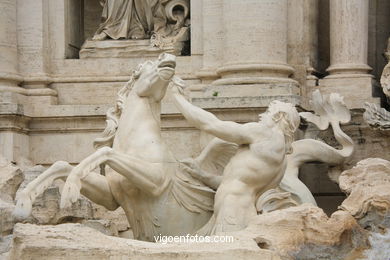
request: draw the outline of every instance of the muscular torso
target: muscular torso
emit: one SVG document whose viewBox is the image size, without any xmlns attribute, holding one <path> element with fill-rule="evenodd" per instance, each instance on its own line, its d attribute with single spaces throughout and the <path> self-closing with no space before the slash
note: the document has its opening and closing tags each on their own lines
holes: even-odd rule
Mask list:
<svg viewBox="0 0 390 260">
<path fill-rule="evenodd" d="M 223 178 L 215 197 L 214 213 L 216 218 L 216 231 L 232 231 L 244 228 L 250 217 L 256 215 L 255 200 L 264 192 L 269 189 L 274 188 L 278 185 L 283 176 L 286 165 L 285 156 L 285 142 L 282 133 L 277 131 L 272 131 L 260 137 L 251 144 L 247 145 L 241 145 L 237 153 L 231 160 L 225 169 Z"/>
<path fill-rule="evenodd" d="M 234 156 L 226 167 L 224 173 L 224 175 L 221 186 L 233 181 L 239 181 L 246 185 L 250 190 L 252 192 L 259 192 L 263 186 L 273 182 L 273 180 L 281 173 L 283 166 L 283 162 L 285 159 L 285 147 L 284 138 L 281 133 L 270 133 L 269 136 L 263 137 L 251 144 L 247 145 L 241 145 L 236 155 Z"/>
</svg>

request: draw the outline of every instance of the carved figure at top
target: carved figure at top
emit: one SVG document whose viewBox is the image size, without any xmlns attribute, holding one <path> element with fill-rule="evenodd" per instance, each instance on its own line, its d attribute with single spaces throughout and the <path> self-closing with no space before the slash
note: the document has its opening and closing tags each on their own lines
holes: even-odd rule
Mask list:
<svg viewBox="0 0 390 260">
<path fill-rule="evenodd" d="M 153 237 L 160 235 L 179 235 L 193 233 L 204 225 L 209 219 L 213 210 L 214 191 L 186 173 L 167 147 L 162 138 L 160 114 L 161 110 L 161 101 L 165 94 L 168 86 L 174 76 L 176 63 L 175 56 L 168 54 L 162 54 L 156 62 L 148 61 L 139 66 L 134 72 L 131 79 L 118 93 L 118 97 L 115 107 L 109 110 L 107 114 L 107 125 L 102 137 L 96 139 L 94 144 L 97 151 L 83 160 L 75 168 L 66 162 L 56 162 L 25 188 L 18 196 L 16 209 L 14 213 L 16 217 L 27 217 L 31 212 L 32 202 L 56 179 L 62 179 L 66 181 L 62 191 L 60 207 L 66 207 L 77 200 L 81 193 L 92 201 L 105 207 L 111 211 L 122 206 L 134 233 L 134 237 L 141 240 L 154 241 Z M 226 148 L 224 153 L 220 153 L 221 145 L 227 146 L 218 142 L 211 142 L 205 149 L 198 160 L 201 164 L 217 167 L 216 164 L 223 168 L 226 163 L 223 155 L 230 150 Z M 100 167 L 102 175 L 93 170 Z"/>
<path fill-rule="evenodd" d="M 237 152 L 231 159 L 224 171 L 222 179 L 215 196 L 214 213 L 210 220 L 198 233 L 204 235 L 211 235 L 216 233 L 237 231 L 245 228 L 251 218 L 257 215 L 256 202 L 260 195 L 270 189 L 277 187 L 283 177 L 287 165 L 286 154 L 291 152 L 291 144 L 294 140 L 294 133 L 298 127 L 300 122 L 299 114 L 292 104 L 277 101 L 273 101 L 266 112 L 260 115 L 260 121 L 243 124 L 220 120 L 212 114 L 197 107 L 188 102 L 182 94 L 182 89 L 175 84 L 174 101 L 179 110 L 189 122 L 197 128 L 221 139 L 239 145 Z M 208 186 L 214 186 L 212 181 Z"/>
<path fill-rule="evenodd" d="M 170 16 L 167 16 L 166 9 L 166 4 L 172 0 L 100 0 L 103 7 L 102 17 L 102 21 L 92 40 L 119 39 L 148 39 L 152 37 L 164 37 L 176 35 L 183 26 L 184 25 L 186 16 L 188 16 L 188 10 L 177 9 L 171 10 Z"/>
</svg>

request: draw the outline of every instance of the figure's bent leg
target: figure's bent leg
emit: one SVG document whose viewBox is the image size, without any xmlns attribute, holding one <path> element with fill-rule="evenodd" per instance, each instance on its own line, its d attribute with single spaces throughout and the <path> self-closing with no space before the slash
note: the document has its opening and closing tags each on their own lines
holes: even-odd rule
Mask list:
<svg viewBox="0 0 390 260">
<path fill-rule="evenodd" d="M 61 201 L 61 207 L 71 206 L 69 205 L 78 199 L 81 187 L 81 181 L 86 177 L 88 173 L 101 164 L 104 163 L 108 165 L 118 173 L 124 176 L 138 188 L 153 195 L 158 195 L 165 189 L 167 178 L 165 178 L 163 173 L 164 163 L 162 162 L 151 163 L 133 156 L 126 155 L 116 152 L 111 148 L 107 147 L 103 147 L 85 159 L 73 169 L 67 180 L 63 190 Z"/>
<path fill-rule="evenodd" d="M 40 195 L 57 179 L 61 179 L 65 181 L 73 168 L 68 162 L 58 161 L 51 166 L 34 180 L 27 185 L 25 189 L 18 194 L 16 207 L 14 213 L 15 217 L 20 218 L 26 218 L 31 214 L 32 206 L 36 198 Z M 110 210 L 114 210 L 119 206 L 114 199 L 112 195 L 107 181 L 105 177 L 91 172 L 87 176 L 82 182 L 82 194 L 92 201 L 105 207 Z"/>
</svg>

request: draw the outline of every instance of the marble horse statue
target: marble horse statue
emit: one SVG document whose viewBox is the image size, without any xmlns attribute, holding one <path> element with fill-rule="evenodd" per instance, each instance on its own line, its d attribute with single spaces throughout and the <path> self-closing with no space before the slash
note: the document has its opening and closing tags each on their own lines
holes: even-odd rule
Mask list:
<svg viewBox="0 0 390 260">
<path fill-rule="evenodd" d="M 193 233 L 204 225 L 209 219 L 213 211 L 214 191 L 186 173 L 181 164 L 172 154 L 162 139 L 160 122 L 161 102 L 166 93 L 168 86 L 175 78 L 175 69 L 176 65 L 175 56 L 163 53 L 155 62 L 148 61 L 140 65 L 134 72 L 130 80 L 119 92 L 115 107 L 109 110 L 107 114 L 107 125 L 102 137 L 96 139 L 94 143 L 97 150 L 74 167 L 66 162 L 60 161 L 55 163 L 27 186 L 18 196 L 16 209 L 14 215 L 20 218 L 27 217 L 31 212 L 33 202 L 55 179 L 61 179 L 65 181 L 61 196 L 61 207 L 68 207 L 79 198 L 80 193 L 96 203 L 112 211 L 122 206 L 134 233 L 134 237 L 140 240 L 153 241 L 153 237 L 159 235 L 177 235 Z M 203 151 L 198 158 L 200 164 L 222 169 L 230 156 L 224 156 L 231 151 L 229 144 L 213 140 Z"/>
<path fill-rule="evenodd" d="M 65 181 L 61 196 L 60 207 L 67 207 L 77 200 L 81 194 L 98 204 L 112 210 L 122 207 L 133 230 L 135 239 L 153 241 L 156 235 L 183 235 L 196 233 L 209 221 L 215 208 L 214 197 L 223 177 L 224 169 L 239 149 L 239 145 L 215 138 L 203 149 L 198 157 L 186 159 L 180 162 L 174 157 L 161 136 L 161 101 L 164 97 L 170 84 L 174 86 L 184 86 L 183 81 L 174 75 L 176 66 L 175 56 L 163 53 L 156 62 L 148 61 L 138 66 L 125 86 L 119 91 L 115 106 L 107 111 L 107 125 L 101 137 L 97 138 L 94 143 L 96 151 L 75 166 L 63 161 L 56 162 L 33 181 L 29 183 L 23 191 L 18 194 L 14 215 L 18 218 L 27 218 L 31 212 L 34 200 L 58 178 Z M 292 143 L 292 153 L 287 156 L 287 164 L 285 172 L 274 180 L 282 192 L 270 190 L 264 192 L 255 202 L 257 213 L 265 213 L 274 210 L 307 202 L 315 204 L 315 200 L 309 190 L 298 178 L 299 167 L 307 161 L 320 161 L 333 165 L 340 165 L 353 153 L 353 142 L 339 127 L 339 123 L 347 123 L 350 119 L 350 114 L 341 97 L 334 93 L 324 100 L 319 92 L 313 95 L 314 114 L 305 112 L 299 115 L 324 130 L 331 124 L 336 138 L 344 148 L 336 149 L 320 141 L 309 139 L 298 140 Z"/>
</svg>

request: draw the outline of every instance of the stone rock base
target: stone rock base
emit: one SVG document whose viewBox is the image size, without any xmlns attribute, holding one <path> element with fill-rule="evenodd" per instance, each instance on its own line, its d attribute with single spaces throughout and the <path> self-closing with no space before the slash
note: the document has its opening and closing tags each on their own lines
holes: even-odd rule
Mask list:
<svg viewBox="0 0 390 260">
<path fill-rule="evenodd" d="M 67 260 L 71 259 L 86 260 L 114 260 L 112 259 L 152 260 L 156 259 L 161 260 L 181 259 L 194 260 L 205 259 L 209 260 L 216 259 L 224 259 L 228 260 L 245 259 L 280 260 L 278 256 L 270 250 L 260 249 L 253 240 L 243 241 L 237 240 L 232 243 L 195 243 L 167 244 L 153 243 L 115 237 L 105 235 L 93 229 L 77 224 L 66 224 L 54 226 L 40 226 L 28 224 L 16 224 L 14 231 L 14 235 L 13 246 L 9 254 L 9 259 L 16 260 Z"/>
<path fill-rule="evenodd" d="M 329 218 L 320 208 L 307 204 L 277 211 L 257 216 L 245 230 L 228 234 L 218 234 L 222 236 L 234 236 L 234 241 L 230 243 L 152 243 L 106 235 L 95 229 L 79 224 L 65 224 L 54 226 L 41 226 L 29 224 L 17 224 L 14 229 L 12 249 L 9 254 L 9 260 L 37 259 L 101 259 L 170 259 L 175 258 L 184 259 L 241 259 L 284 260 L 303 259 L 307 260 L 326 259 L 338 260 L 347 259 L 356 259 L 363 256 L 362 253 L 369 247 L 367 231 L 361 228 L 356 221 L 348 212 L 338 211 Z"/>
<path fill-rule="evenodd" d="M 81 224 L 65 224 L 54 226 L 41 226 L 30 224 L 15 224 L 12 236 L 0 242 L 0 259 L 19 260 L 26 260 L 43 259 L 47 260 L 92 259 L 96 260 L 113 259 L 217 259 L 314 260 L 320 259 L 327 260 L 364 259 L 370 260 L 389 259 L 390 223 L 390 162 L 379 158 L 370 158 L 360 162 L 353 168 L 342 173 L 339 179 L 340 188 L 349 195 L 336 212 L 329 217 L 318 207 L 307 204 L 274 211 L 254 217 L 246 229 L 228 234 L 220 234 L 234 237 L 233 242 L 217 243 L 153 243 L 121 238 L 127 231 L 121 233 L 107 221 L 86 220 Z M 12 221 L 8 221 L 8 227 L 12 227 Z M 8 243 L 12 238 L 12 244 Z"/>
</svg>

